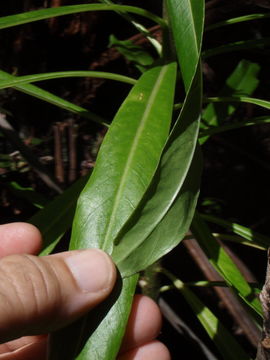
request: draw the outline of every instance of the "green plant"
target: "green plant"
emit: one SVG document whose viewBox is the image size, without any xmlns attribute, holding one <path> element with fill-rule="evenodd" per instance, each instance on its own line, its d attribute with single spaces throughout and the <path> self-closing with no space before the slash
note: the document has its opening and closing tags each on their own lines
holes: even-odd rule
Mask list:
<svg viewBox="0 0 270 360">
<path fill-rule="evenodd" d="M 211 56 L 245 48 L 260 47 L 266 44 L 268 39 L 255 40 L 229 44 L 202 52 L 202 43 L 204 24 L 204 0 L 166 0 L 164 4 L 164 19 L 141 8 L 113 4 L 109 1 L 102 1 L 106 4 L 82 4 L 41 10 L 0 18 L 0 29 L 58 16 L 87 11 L 116 11 L 138 28 L 149 38 L 150 34 L 138 21 L 133 19 L 133 14 L 148 18 L 160 26 L 163 36 L 162 51 L 148 70 L 137 79 L 111 73 L 76 71 L 17 76 L 0 71 L 0 90 L 11 87 L 103 125 L 109 128 L 99 151 L 95 168 L 89 179 L 83 178 L 79 180 L 40 211 L 30 221 L 41 229 L 46 242 L 41 255 L 49 254 L 70 227 L 74 215 L 69 249 L 97 247 L 107 251 L 113 258 L 119 269 L 119 283 L 110 299 L 101 306 L 98 313 L 91 314 L 51 336 L 51 351 L 49 359 L 79 359 L 114 359 L 117 355 L 124 331 L 139 274 L 175 247 L 185 236 L 191 226 L 192 233 L 225 283 L 249 309 L 247 315 L 258 329 L 262 313 L 256 290 L 244 277 L 208 226 L 206 221 L 217 223 L 245 239 L 241 241 L 236 236 L 230 240 L 265 248 L 269 245 L 270 239 L 250 231 L 238 224 L 232 224 L 195 211 L 199 192 L 202 163 L 200 145 L 204 144 L 212 134 L 236 128 L 269 122 L 268 114 L 245 121 L 226 122 L 236 111 L 239 103 L 244 102 L 255 104 L 264 109 L 270 109 L 270 102 L 251 97 L 258 84 L 259 64 L 242 59 L 228 78 L 218 97 L 203 97 L 201 60 Z M 110 124 L 99 116 L 31 84 L 37 81 L 76 76 L 82 77 L 91 76 L 126 82 L 133 86 Z M 158 270 L 165 275 L 187 300 L 204 328 L 217 347 L 224 359 L 250 359 L 249 354 L 237 342 L 208 307 L 195 294 L 187 285 L 163 267 Z M 257 14 L 249 17 L 243 17 L 220 23 L 205 30 L 209 30 L 235 23 L 268 17 Z M 175 89 L 178 96 L 182 84 L 182 104 L 174 104 Z M 135 54 L 138 48 L 126 43 Z M 79 198 L 75 212 L 76 201 L 80 192 Z M 55 217 L 56 208 L 59 215 Z"/>
</svg>

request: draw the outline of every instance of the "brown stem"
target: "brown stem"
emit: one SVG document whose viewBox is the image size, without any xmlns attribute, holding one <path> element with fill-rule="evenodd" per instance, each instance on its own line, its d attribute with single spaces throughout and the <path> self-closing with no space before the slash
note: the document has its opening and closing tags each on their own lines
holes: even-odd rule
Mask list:
<svg viewBox="0 0 270 360">
<path fill-rule="evenodd" d="M 267 261 L 267 265 L 266 278 L 265 283 L 262 290 L 260 294 L 260 300 L 262 305 L 263 313 L 263 326 L 261 339 L 258 345 L 256 360 L 270 360 L 270 252 L 268 248 Z"/>
<path fill-rule="evenodd" d="M 76 179 L 77 175 L 77 149 L 76 145 L 77 133 L 77 125 L 75 124 L 73 119 L 70 119 L 68 123 L 68 132 L 69 152 L 69 170 L 68 179 L 69 183 L 73 183 Z"/>
<path fill-rule="evenodd" d="M 54 139 L 54 148 L 55 168 L 55 176 L 59 183 L 64 183 L 64 169 L 62 155 L 62 143 L 63 127 L 61 123 L 57 123 L 53 125 Z"/>
</svg>

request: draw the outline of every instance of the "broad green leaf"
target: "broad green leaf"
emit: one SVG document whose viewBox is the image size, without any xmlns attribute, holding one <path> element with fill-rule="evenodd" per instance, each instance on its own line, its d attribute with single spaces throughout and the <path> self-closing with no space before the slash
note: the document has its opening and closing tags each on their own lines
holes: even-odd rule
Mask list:
<svg viewBox="0 0 270 360">
<path fill-rule="evenodd" d="M 198 153 L 193 157 L 193 161 L 185 177 L 184 169 L 178 170 L 177 164 L 185 163 L 184 158 L 180 152 L 176 152 L 170 162 L 166 156 L 168 166 L 160 167 L 160 175 L 158 183 L 152 186 L 156 187 L 156 193 L 153 188 L 153 196 L 146 203 L 141 212 L 137 215 L 138 219 L 134 226 L 125 234 L 121 238 L 112 255 L 114 260 L 117 264 L 122 276 L 126 277 L 146 268 L 175 247 L 184 237 L 190 226 L 197 202 L 200 186 L 201 164 L 200 154 L 198 149 Z M 184 183 L 180 187 L 176 196 L 172 192 L 172 188 L 177 186 L 184 176 L 185 179 Z M 186 154 L 188 159 L 194 155 L 192 149 L 189 154 Z M 169 169 L 175 173 L 170 175 Z M 167 155 L 172 154 L 170 151 Z"/>
<path fill-rule="evenodd" d="M 252 94 L 256 88 L 259 82 L 257 76 L 260 68 L 258 64 L 253 63 L 246 60 L 241 60 L 233 72 L 228 78 L 225 85 L 221 91 L 220 90 L 219 96 L 245 95 L 246 96 Z M 219 125 L 231 115 L 236 109 L 235 102 L 234 104 L 224 103 L 212 103 L 207 106 L 203 112 L 202 116 L 201 129 L 204 129 L 208 126 L 215 126 Z M 207 137 L 203 138 L 200 138 L 200 144 L 202 144 L 209 138 Z"/>
<path fill-rule="evenodd" d="M 14 89 L 32 96 L 49 103 L 57 106 L 66 110 L 77 114 L 87 119 L 89 119 L 103 125 L 108 126 L 101 117 L 81 107 L 59 97 L 53 94 L 34 85 L 30 84 L 23 84 L 15 86 L 14 85 Z M 11 81 L 16 79 L 16 77 L 0 69 L 0 81 Z"/>
<path fill-rule="evenodd" d="M 204 0 L 167 0 L 169 20 L 171 25 L 173 34 L 179 63 L 186 91 L 191 86 L 192 80 L 195 74 L 200 55 L 202 40 L 204 17 Z"/>
<path fill-rule="evenodd" d="M 138 7 L 119 5 L 95 4 L 82 4 L 78 5 L 73 5 L 57 7 L 50 8 L 32 11 L 27 12 L 14 15 L 5 16 L 0 18 L 0 29 L 3 29 L 15 26 L 29 23 L 50 18 L 55 17 L 83 12 L 92 11 L 121 11 L 133 13 L 147 18 L 161 25 L 161 27 L 166 26 L 166 24 L 164 20 L 156 15 L 148 11 Z"/>
<path fill-rule="evenodd" d="M 12 77 L 12 78 L 5 80 L 0 80 L 0 89 L 4 89 L 10 87 L 15 87 L 19 85 L 53 79 L 63 78 L 78 77 L 90 77 L 106 79 L 124 82 L 134 85 L 136 82 L 136 80 L 129 77 L 113 73 L 97 71 L 65 71 L 61 72 L 54 72 L 50 73 L 34 74 L 23 76 Z"/>
<path fill-rule="evenodd" d="M 73 216 L 74 216 L 76 205 L 77 200 L 80 193 L 87 181 L 89 176 L 81 178 L 78 180 L 60 195 L 50 202 L 41 210 L 37 212 L 34 216 L 30 218 L 28 222 L 38 227 L 41 232 L 43 239 L 43 248 L 40 255 L 47 255 L 51 252 L 68 229 L 71 228 Z"/>
<path fill-rule="evenodd" d="M 89 181 L 79 198 L 73 225 L 70 249 L 97 247 L 111 253 L 113 248 L 113 242 L 118 233 L 140 202 L 152 179 L 157 167 L 169 130 L 172 112 L 176 74 L 176 63 L 156 67 L 144 73 L 130 92 L 115 117 L 109 130 L 104 139 L 98 155 L 95 168 Z M 75 324 L 58 332 L 52 338 L 52 349 L 50 360 L 58 359 L 58 350 L 66 346 L 66 338 L 72 339 L 64 360 L 74 359 L 74 352 L 78 360 L 111 360 L 116 357 L 125 327 L 134 291 L 129 290 L 130 282 L 134 288 L 138 276 L 134 276 L 123 280 L 123 287 L 118 295 L 116 302 L 110 311 L 102 309 L 98 312 L 99 321 L 94 323 L 94 330 L 84 326 L 88 321 L 86 316 Z M 77 335 L 78 333 L 82 335 L 83 339 Z M 95 350 L 91 350 L 93 345 Z"/>
<path fill-rule="evenodd" d="M 111 296 L 95 309 L 95 311 L 89 313 L 88 315 L 67 327 L 51 335 L 50 340 L 50 349 L 49 360 L 58 360 L 62 359 L 69 360 L 111 360 L 115 359 L 119 350 L 131 307 L 138 278 L 137 274 L 125 279 L 124 278 L 122 283 L 119 281 Z M 77 344 L 74 346 L 74 341 Z"/>
<path fill-rule="evenodd" d="M 71 248 L 82 248 L 90 246 L 96 246 L 111 253 L 113 249 L 113 242 L 142 200 L 143 196 L 148 196 L 147 188 L 153 179 L 167 135 L 160 138 L 161 132 L 165 134 L 168 127 L 162 122 L 163 126 L 161 131 L 159 121 L 160 117 L 166 118 L 171 116 L 173 97 L 173 91 L 175 76 L 175 67 L 173 63 L 165 66 L 154 68 L 147 72 L 140 78 L 119 110 L 105 139 L 99 153 L 96 167 L 88 184 L 80 197 L 73 225 Z M 165 211 L 173 204 L 187 176 L 196 147 L 199 123 L 199 117 L 201 102 L 201 75 L 200 66 L 196 64 L 196 75 L 192 74 L 186 103 L 181 112 L 181 127 L 178 120 L 166 145 L 165 153 L 169 162 L 169 154 L 173 155 L 173 150 L 179 150 L 179 145 L 184 145 L 181 149 L 188 156 L 178 159 L 179 163 L 183 159 L 184 164 L 181 169 L 181 179 L 172 188 Z M 99 352 L 84 352 L 87 347 L 86 344 L 78 356 L 79 360 L 94 359 L 110 360 L 115 358 L 119 344 L 115 345 L 114 337 L 108 328 L 102 331 L 102 342 L 115 349 L 113 353 L 104 355 Z M 117 321 L 119 325 L 114 327 L 123 328 L 125 320 L 118 316 Z M 101 339 L 96 339 L 95 344 L 97 351 L 105 346 L 99 343 Z M 70 335 L 74 336 L 79 330 L 71 326 Z M 62 345 L 66 338 L 64 334 L 60 336 Z M 160 176 L 157 171 L 153 183 Z M 85 337 L 91 335 L 82 330 Z M 150 116 L 153 111 L 156 121 Z M 164 107 L 166 110 L 167 116 L 164 115 Z M 181 142 L 177 140 L 183 135 Z M 161 145 L 154 144 L 156 140 Z M 88 239 L 91 233 L 93 239 Z M 115 307 L 113 314 L 118 311 Z M 147 126 L 149 131 L 144 131 Z M 135 273 L 139 269 L 133 269 Z M 142 105 L 147 98 L 146 104 Z"/>
<path fill-rule="evenodd" d="M 176 289 L 178 289 L 181 293 L 194 312 L 201 324 L 215 344 L 224 360 L 252 360 L 245 352 L 243 349 L 236 341 L 227 329 L 223 325 L 221 322 L 207 306 L 178 278 L 177 278 L 172 274 L 165 270 L 161 271 L 172 281 Z"/>
<path fill-rule="evenodd" d="M 219 218 L 215 216 L 205 214 L 201 214 L 202 219 L 219 225 L 225 228 L 242 237 L 250 242 L 254 242 L 259 245 L 266 249 L 270 246 L 270 238 L 261 234 L 256 232 L 249 228 L 231 221 L 226 220 Z"/>
<path fill-rule="evenodd" d="M 250 14 L 234 18 L 232 18 L 213 24 L 210 25 L 205 28 L 205 31 L 207 31 L 211 30 L 225 26 L 239 23 L 249 21 L 255 20 L 266 19 L 270 17 L 270 13 L 264 13 L 266 14 L 260 13 L 256 13 L 254 14 Z"/>
<path fill-rule="evenodd" d="M 178 30 L 184 30 L 185 26 L 194 27 L 189 37 L 194 44 L 196 63 L 194 68 L 188 68 L 180 62 L 183 71 L 194 71 L 184 82 L 188 93 L 178 119 L 165 147 L 157 173 L 140 207 L 118 238 L 113 254 L 114 259 L 118 265 L 123 276 L 128 276 L 145 268 L 174 247 L 181 240 L 188 228 L 194 209 L 198 192 L 200 167 L 197 155 L 195 158 L 190 173 L 188 174 L 196 148 L 201 108 L 202 87 L 201 82 L 201 70 L 199 62 L 200 47 L 203 19 L 203 6 L 195 9 L 200 11 L 194 15 L 192 5 L 181 0 L 177 5 L 174 1 L 168 1 L 168 10 L 174 33 Z M 183 12 L 185 6 L 189 6 L 190 13 L 179 18 L 179 11 L 178 4 Z M 160 240 L 168 230 L 168 236 L 165 241 Z M 182 219 L 175 223 L 176 212 Z M 177 50 L 181 49 L 183 37 Z M 186 186 L 183 185 L 186 179 Z"/>
<path fill-rule="evenodd" d="M 155 178 L 138 209 L 118 238 L 113 254 L 113 258 L 118 265 L 123 276 L 128 276 L 145 268 L 169 251 L 181 241 L 190 224 L 194 210 L 198 193 L 200 177 L 200 162 L 198 154 L 194 159 L 193 165 L 191 166 L 196 147 L 201 110 L 202 89 L 200 64 L 197 64 L 196 74 L 192 78 L 192 82 L 179 116 L 165 147 Z M 179 220 L 175 221 L 178 214 Z M 166 239 L 163 238 L 167 232 Z"/>
<path fill-rule="evenodd" d="M 113 248 L 113 242 L 122 227 L 134 211 L 149 185 L 156 169 L 169 131 L 173 102 L 176 69 L 175 62 L 167 65 L 156 67 L 143 74 L 131 91 L 117 113 L 100 149 L 94 171 L 87 185 L 80 196 L 73 225 L 71 245 L 72 249 L 96 247 L 111 253 Z"/>
<path fill-rule="evenodd" d="M 218 272 L 222 275 L 224 279 L 230 287 L 234 288 L 247 304 L 253 308 L 260 316 L 262 312 L 261 305 L 254 291 L 244 278 L 243 276 L 230 257 L 220 245 L 213 236 L 210 231 L 208 227 L 199 214 L 198 213 L 194 216 L 191 228 L 194 235 L 196 239 L 204 250 L 207 255 L 209 260 Z"/>
<path fill-rule="evenodd" d="M 138 275 L 133 275 L 133 276 L 123 280 L 121 294 L 114 305 L 110 309 L 107 315 L 93 334 L 87 343 L 82 352 L 75 360 L 79 360 L 111 359 L 115 358 L 119 350 L 126 327 L 137 283 L 138 279 Z M 114 337 L 113 341 L 108 342 L 104 335 L 106 333 L 114 334 Z M 93 321 L 91 314 L 89 318 L 91 326 Z"/>
</svg>

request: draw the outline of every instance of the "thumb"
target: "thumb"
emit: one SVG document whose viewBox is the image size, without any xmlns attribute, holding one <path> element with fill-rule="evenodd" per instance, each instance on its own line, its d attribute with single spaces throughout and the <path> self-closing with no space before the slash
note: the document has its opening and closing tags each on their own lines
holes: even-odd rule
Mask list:
<svg viewBox="0 0 270 360">
<path fill-rule="evenodd" d="M 66 325 L 85 313 L 107 297 L 113 288 L 116 277 L 116 270 L 109 256 L 100 250 L 92 249 L 91 250 L 73 251 L 42 257 L 38 257 L 30 255 L 11 255 L 0 259 L 0 316 L 1 320 L 0 333 L 0 343 L 22 336 L 48 333 Z"/>
</svg>

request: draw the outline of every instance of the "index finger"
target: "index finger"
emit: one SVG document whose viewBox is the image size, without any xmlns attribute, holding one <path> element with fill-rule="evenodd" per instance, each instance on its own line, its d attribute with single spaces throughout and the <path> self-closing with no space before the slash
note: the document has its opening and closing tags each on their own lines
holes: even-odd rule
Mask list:
<svg viewBox="0 0 270 360">
<path fill-rule="evenodd" d="M 0 226 L 0 258 L 8 255 L 25 253 L 34 255 L 38 254 L 41 248 L 42 244 L 42 237 L 40 231 L 34 226 L 30 224 L 21 222 L 17 222 L 1 225 Z"/>
</svg>

